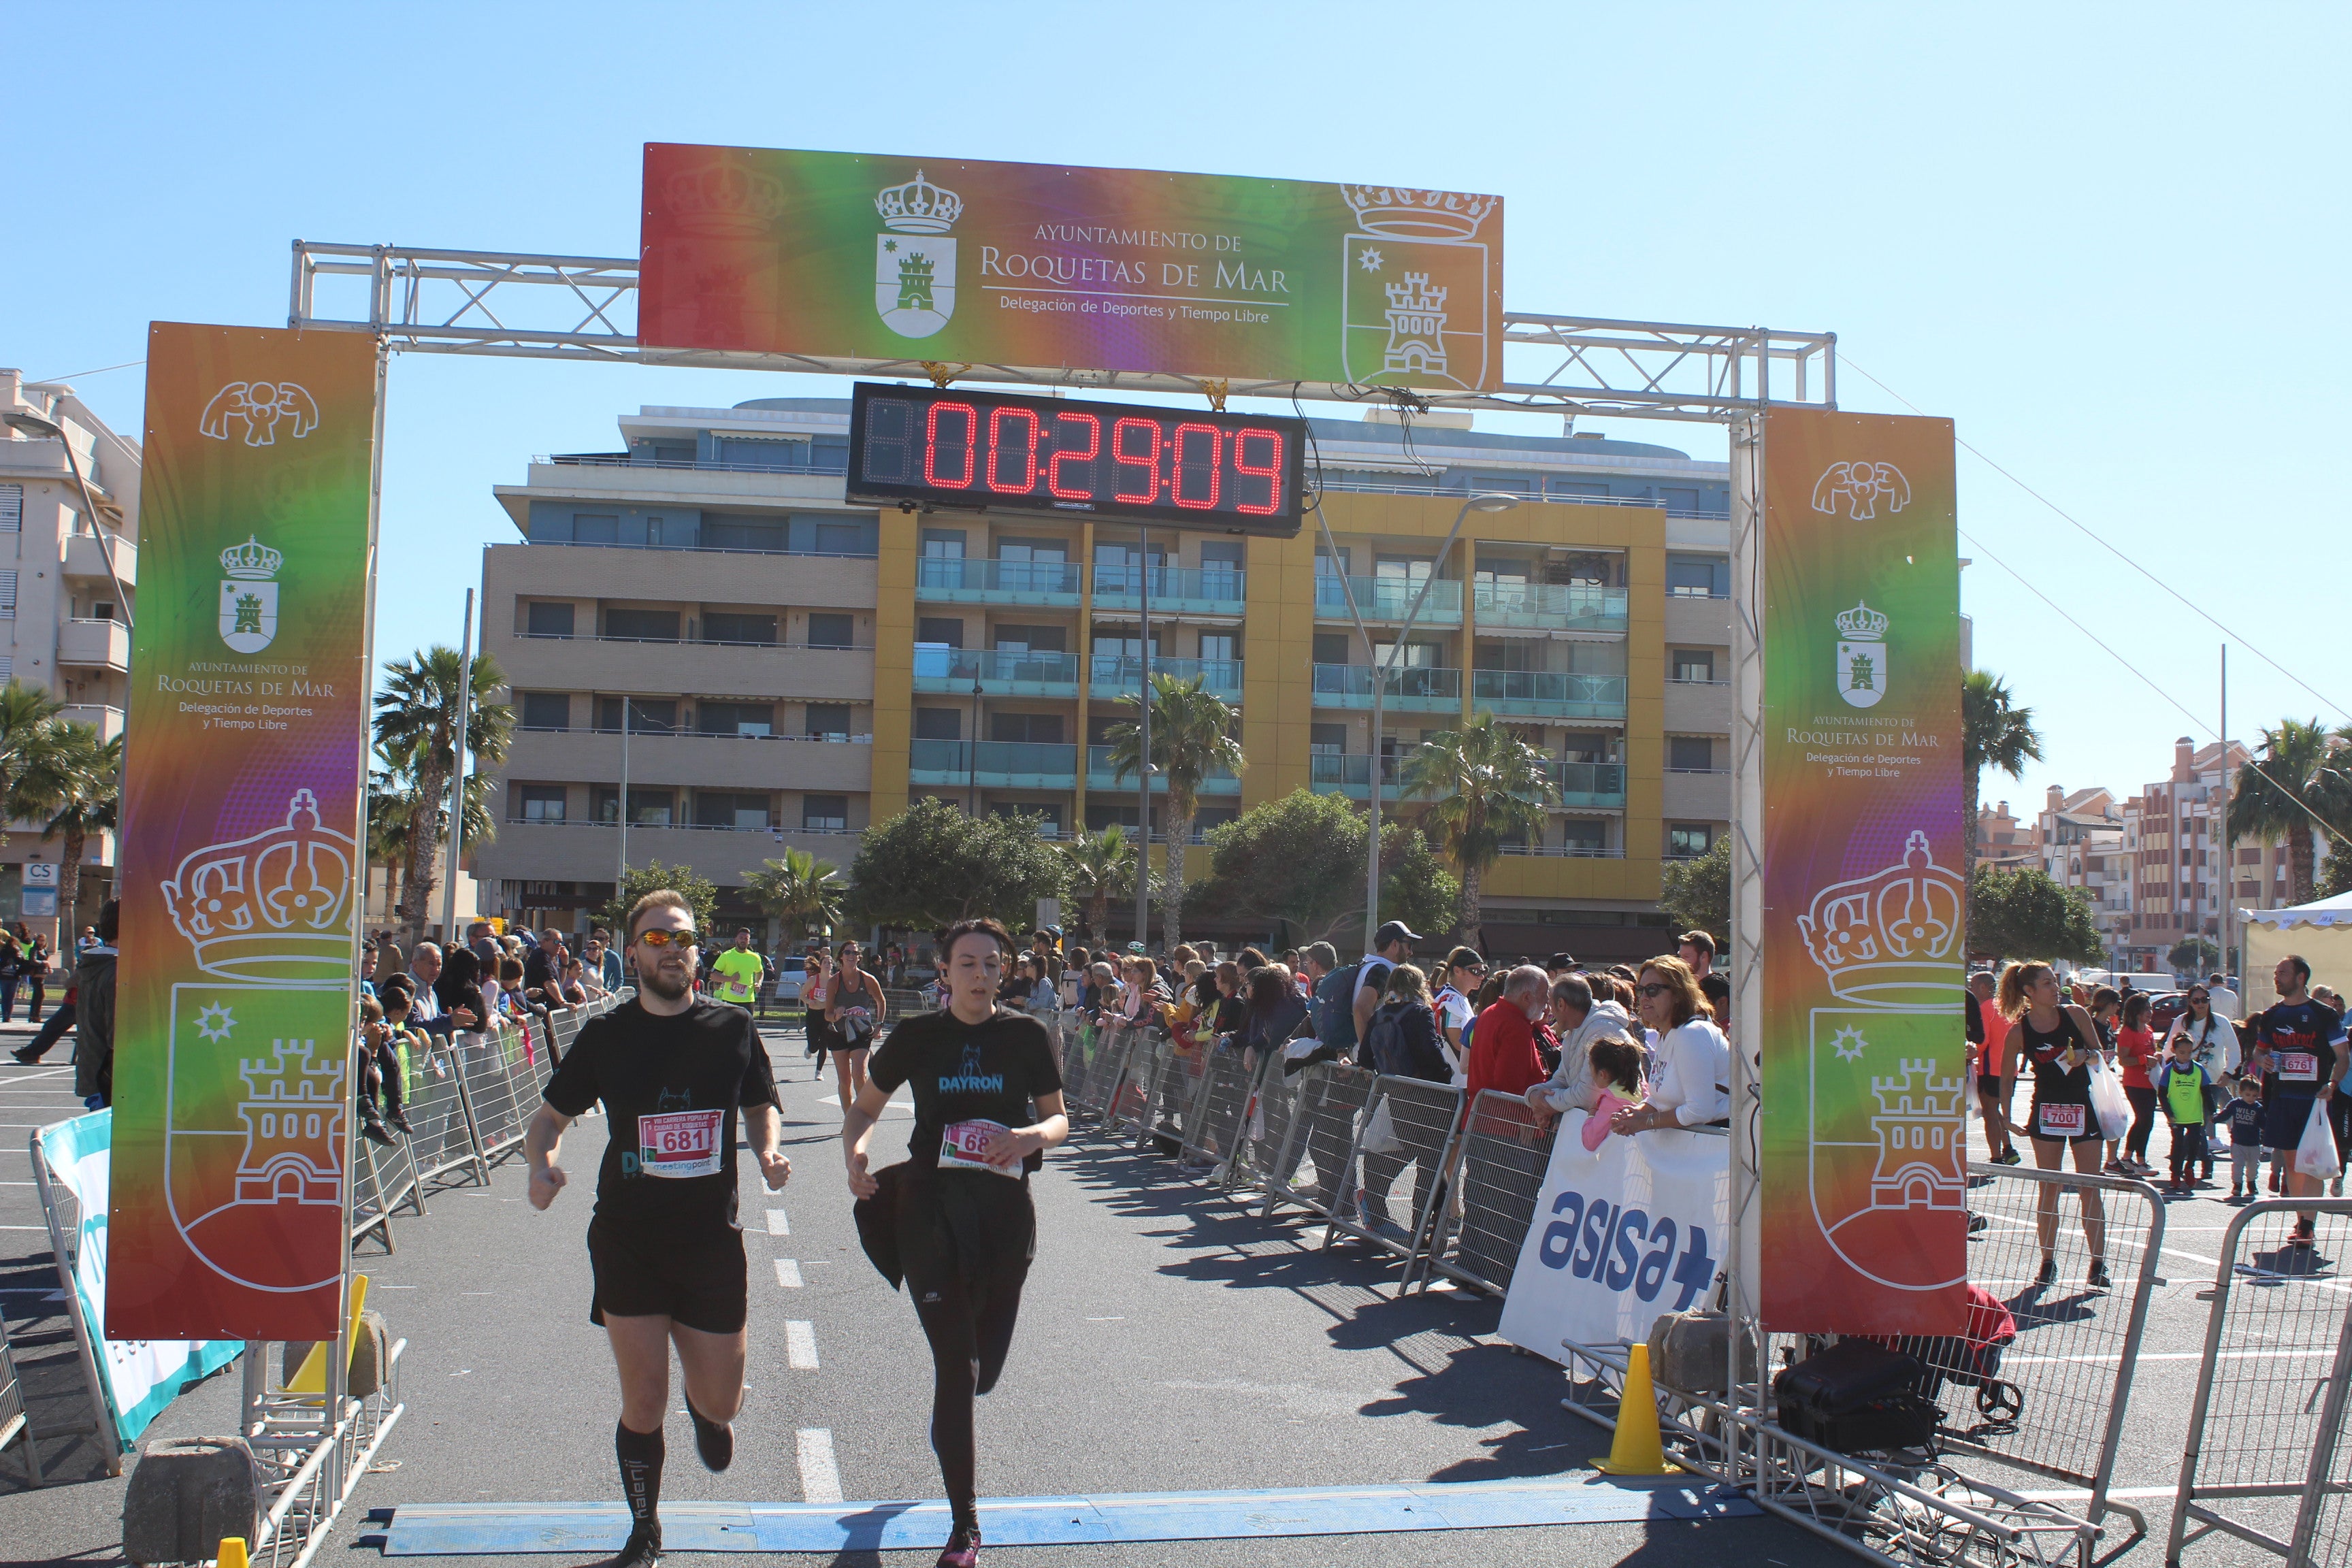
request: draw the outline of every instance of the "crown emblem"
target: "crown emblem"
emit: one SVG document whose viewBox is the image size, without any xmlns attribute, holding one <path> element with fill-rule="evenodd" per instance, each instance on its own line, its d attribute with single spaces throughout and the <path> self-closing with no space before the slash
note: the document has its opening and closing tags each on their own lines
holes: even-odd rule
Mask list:
<svg viewBox="0 0 2352 1568">
<path fill-rule="evenodd" d="M 1359 227 L 1366 233 L 1408 237 L 1457 240 L 1474 237 L 1486 216 L 1501 204 L 1498 196 L 1436 191 L 1351 185 L 1341 185 L 1342 195 L 1356 216 Z"/>
<path fill-rule="evenodd" d="M 1838 614 L 1835 618 L 1840 637 L 1850 641 L 1877 641 L 1881 639 L 1890 623 L 1890 616 L 1871 609 L 1859 600 L 1855 608 Z"/>
<path fill-rule="evenodd" d="M 265 580 L 274 577 L 283 561 L 282 552 L 261 544 L 251 535 L 245 544 L 233 546 L 220 552 L 219 560 L 226 576 L 241 580 Z"/>
<path fill-rule="evenodd" d="M 304 787 L 289 798 L 284 825 L 233 842 L 207 847 L 189 853 L 162 889 L 173 925 L 193 945 L 198 968 L 222 978 L 289 984 L 341 984 L 350 978 L 353 947 L 350 919 L 354 847 L 352 838 L 323 826 L 314 793 Z"/>
<path fill-rule="evenodd" d="M 1925 832 L 1915 830 L 1907 837 L 1904 861 L 1873 875 L 1836 884 L 1816 894 L 1807 913 L 1798 918 L 1799 933 L 1836 997 L 1864 1005 L 1893 1010 L 1946 1008 L 1957 1005 L 1963 986 L 1962 962 L 1965 948 L 1964 889 L 1958 873 L 1934 864 Z"/>
<path fill-rule="evenodd" d="M 935 234 L 946 232 L 961 215 L 963 204 L 958 194 L 935 185 L 919 170 L 915 179 L 903 184 L 884 189 L 876 195 L 876 205 L 887 229 L 895 232 Z"/>
<path fill-rule="evenodd" d="M 755 237 L 768 233 L 785 205 L 782 186 L 772 177 L 736 164 L 721 166 L 670 175 L 664 187 L 669 210 L 684 231 L 710 237 Z"/>
</svg>

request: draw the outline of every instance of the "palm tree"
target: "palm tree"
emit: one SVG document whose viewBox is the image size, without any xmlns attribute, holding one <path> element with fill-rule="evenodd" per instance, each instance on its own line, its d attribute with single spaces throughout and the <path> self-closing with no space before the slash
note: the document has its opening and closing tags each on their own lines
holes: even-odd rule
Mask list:
<svg viewBox="0 0 2352 1568">
<path fill-rule="evenodd" d="M 43 837 L 63 838 L 58 895 L 59 953 L 70 963 L 74 952 L 79 874 L 90 835 L 116 827 L 123 746 L 121 736 L 103 741 L 94 726 L 64 721 L 57 724 L 57 738 L 37 769 L 46 806 L 39 814 L 47 816 Z"/>
<path fill-rule="evenodd" d="M 380 747 L 414 778 L 418 806 L 409 837 L 404 912 L 407 947 L 422 940 L 436 884 L 449 782 L 457 768 L 455 737 L 465 671 L 458 651 L 437 644 L 405 659 L 386 662 L 383 687 L 375 696 L 374 734 Z M 502 763 L 508 753 L 514 724 L 511 708 L 490 700 L 507 682 L 496 661 L 485 653 L 474 657 L 468 692 L 467 748 L 478 765 Z M 470 794 L 462 813 L 471 819 L 474 804 Z"/>
<path fill-rule="evenodd" d="M 401 909 L 401 884 L 410 848 L 410 832 L 416 799 L 414 784 L 398 761 L 380 744 L 374 749 L 378 765 L 371 771 L 368 783 L 367 858 L 370 863 L 383 863 L 387 869 L 386 914 L 395 914 Z"/>
<path fill-rule="evenodd" d="M 2307 903 L 2314 896 L 2316 826 L 2334 819 L 2327 816 L 2334 792 L 2329 773 L 2344 766 L 2335 756 L 2331 737 L 2316 720 L 2307 722 L 2290 720 L 2263 732 L 2263 756 L 2241 767 L 2230 805 L 2226 831 L 2231 843 L 2242 837 L 2273 839 L 2284 837 L 2287 844 L 2293 903 Z"/>
<path fill-rule="evenodd" d="M 840 869 L 804 848 L 789 848 L 782 858 L 771 858 L 745 882 L 746 892 L 767 914 L 782 923 L 788 935 L 802 935 L 812 926 L 826 933 L 842 919 Z"/>
<path fill-rule="evenodd" d="M 1988 765 L 2016 778 L 2021 778 L 2026 761 L 2042 759 L 2041 738 L 2033 724 L 2033 710 L 2016 706 L 2004 680 L 1982 669 L 1964 672 L 1963 699 L 1964 886 L 1972 891 L 1979 845 L 1979 775 Z"/>
<path fill-rule="evenodd" d="M 49 763 L 48 754 L 59 744 L 60 723 L 58 718 L 63 705 L 45 689 L 13 678 L 0 688 L 0 799 L 7 803 L 6 820 L 45 816 L 54 806 L 41 781 Z M 7 843 L 5 820 L 0 820 L 0 847 Z"/>
<path fill-rule="evenodd" d="M 1150 696 L 1150 763 L 1157 766 L 1167 785 L 1167 855 L 1160 889 L 1167 942 L 1171 949 L 1181 942 L 1184 855 L 1202 786 L 1213 771 L 1239 773 L 1247 762 L 1233 731 L 1239 716 L 1238 709 L 1205 690 L 1205 674 L 1186 679 L 1155 673 Z M 1128 720 L 1108 728 L 1108 757 L 1119 780 L 1135 775 L 1144 766 L 1139 722 Z M 1143 696 L 1130 692 L 1118 700 L 1140 716 Z M 1148 843 L 1140 850 L 1148 865 Z"/>
<path fill-rule="evenodd" d="M 1056 844 L 1068 869 L 1070 896 L 1085 902 L 1089 931 L 1098 938 L 1108 921 L 1109 900 L 1131 888 L 1129 846 L 1122 826 L 1114 823 L 1093 834 L 1085 834 Z"/>
<path fill-rule="evenodd" d="M 1481 888 L 1484 870 L 1499 857 L 1504 841 L 1542 829 L 1545 806 L 1558 795 L 1543 752 L 1485 712 L 1462 729 L 1430 736 L 1406 761 L 1401 779 L 1406 797 L 1434 800 L 1421 815 L 1421 825 L 1435 837 L 1462 874 L 1459 927 L 1472 937 L 1482 932 Z"/>
</svg>

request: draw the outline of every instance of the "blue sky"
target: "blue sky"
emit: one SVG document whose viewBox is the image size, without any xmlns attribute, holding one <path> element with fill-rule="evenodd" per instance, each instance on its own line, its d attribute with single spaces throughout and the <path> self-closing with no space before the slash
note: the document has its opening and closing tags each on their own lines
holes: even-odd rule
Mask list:
<svg viewBox="0 0 2352 1568">
<path fill-rule="evenodd" d="M 2352 681 L 2336 652 L 2345 612 L 2336 369 L 2347 357 L 2343 7 L 1303 5 L 129 5 L 84 4 L 0 11 L 13 101 L 8 237 L 0 248 L 0 362 L 50 377 L 138 359 L 150 318 L 281 324 L 292 237 L 625 257 L 635 249 L 640 145 L 652 139 L 1361 180 L 1500 193 L 1507 199 L 1507 300 L 1516 309 L 1838 331 L 1845 407 L 1899 411 L 1874 374 L 2319 689 L 2315 694 L 2233 646 L 2230 715 L 2241 738 L 2286 714 L 2344 721 Z M 2042 721 L 2048 761 L 1984 793 L 2023 804 L 2050 784 L 2130 788 L 2165 771 L 2175 734 L 2210 735 L 2221 634 L 1975 458 L 1960 457 L 1961 526 L 2155 680 L 2153 692 L 1979 553 L 1965 583 L 1980 664 L 2004 674 Z M 404 355 L 391 373 L 379 653 L 451 638 L 483 544 L 513 537 L 488 492 L 538 452 L 612 449 L 621 410 L 840 390 L 813 378 Z M 79 377 L 82 393 L 119 427 L 140 428 L 139 370 Z M 1712 427 L 1629 423 L 1599 427 L 1720 458 Z"/>
</svg>

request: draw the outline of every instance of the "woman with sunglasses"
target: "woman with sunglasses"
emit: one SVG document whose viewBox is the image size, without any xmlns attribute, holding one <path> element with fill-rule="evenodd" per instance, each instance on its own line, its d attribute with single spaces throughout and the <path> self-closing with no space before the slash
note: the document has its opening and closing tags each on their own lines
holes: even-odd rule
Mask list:
<svg viewBox="0 0 2352 1568">
<path fill-rule="evenodd" d="M 2076 1172 L 2099 1174 L 2104 1135 L 2090 1097 L 2090 1061 L 2102 1053 L 2102 1042 L 2090 1012 L 2067 999 L 2053 969 L 2046 963 L 2026 962 L 2011 964 L 2001 974 L 1996 1001 L 2001 1014 L 2011 1020 L 2014 1058 L 2033 1067 L 2034 1089 L 2026 1124 L 2012 1129 L 2032 1141 L 2037 1168 L 2062 1170 L 2070 1144 Z M 2101 1194 L 2088 1186 L 2080 1192 L 2084 1237 L 2092 1257 L 2086 1280 L 2093 1289 L 2105 1289 L 2110 1283 L 2104 1258 L 2105 1228 Z M 2034 1283 L 2043 1287 L 2057 1281 L 2054 1250 L 2058 1219 L 2059 1188 L 2042 1184 L 2038 1188 L 2036 1226 L 2042 1259 Z"/>
<path fill-rule="evenodd" d="M 1473 1001 L 1487 973 L 1487 964 L 1475 949 L 1459 945 L 1449 953 L 1440 986 L 1430 999 L 1448 1055 L 1456 1065 L 1467 1059 L 1467 1047 L 1464 1037 L 1476 1015 Z"/>
<path fill-rule="evenodd" d="M 2202 1068 L 2214 1086 L 2225 1086 L 2226 1092 L 2234 1093 L 2234 1082 L 2242 1071 L 2242 1050 L 2235 1027 L 2214 1005 L 2209 984 L 2192 983 L 2187 993 L 2188 1010 L 2173 1018 L 2166 1037 L 2166 1050 L 2169 1052 L 2172 1041 L 2186 1037 L 2190 1041 L 2190 1059 Z M 2201 1169 L 2202 1179 L 2210 1182 L 2214 1177 L 2213 1152 L 2210 1141 Z M 2218 1087 L 2209 1095 L 2209 1124 L 2218 1109 L 2225 1087 Z"/>
<path fill-rule="evenodd" d="M 1617 1111 L 1611 1121 L 1612 1131 L 1626 1135 L 1655 1129 L 1675 1130 L 1727 1122 L 1729 1113 L 1729 1043 L 1715 1024 L 1697 978 L 1677 956 L 1663 955 L 1643 963 L 1634 987 L 1642 1023 L 1655 1033 L 1656 1071 L 1643 1102 Z"/>
<path fill-rule="evenodd" d="M 859 968 L 860 946 L 853 941 L 841 942 L 836 951 L 836 965 L 829 982 L 824 1015 L 834 1037 L 827 1042 L 834 1055 L 841 1103 L 846 1112 L 866 1083 L 867 1053 L 887 1015 L 880 982 Z"/>
</svg>

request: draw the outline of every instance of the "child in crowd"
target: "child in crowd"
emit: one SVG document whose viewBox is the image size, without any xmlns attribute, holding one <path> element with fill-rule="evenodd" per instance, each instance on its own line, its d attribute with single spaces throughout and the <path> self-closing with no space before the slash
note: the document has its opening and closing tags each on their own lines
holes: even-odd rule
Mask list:
<svg viewBox="0 0 2352 1568">
<path fill-rule="evenodd" d="M 2263 1109 L 2259 1075 L 2245 1072 L 2235 1079 L 2236 1095 L 2226 1107 L 2224 1115 L 2231 1135 L 2232 1182 L 2231 1199 L 2258 1197 L 2262 1168 Z"/>
<path fill-rule="evenodd" d="M 2191 1191 L 2197 1169 L 2206 1157 L 2208 1090 L 2211 1082 L 2203 1067 L 2193 1059 L 2191 1043 L 2185 1035 L 2173 1037 L 2169 1052 L 2152 1081 L 2157 1099 L 2171 1126 L 2169 1192 L 2185 1195 Z"/>
<path fill-rule="evenodd" d="M 358 1091 L 356 1100 L 363 1134 L 373 1142 L 388 1146 L 396 1142 L 384 1124 L 386 1115 L 404 1133 L 410 1131 L 402 1104 L 402 1069 L 398 1054 L 409 1001 L 408 993 L 396 988 L 387 992 L 385 999 L 362 994 L 361 1041 L 353 1062 Z M 387 1001 L 399 1011 L 397 1023 L 388 1016 Z"/>
<path fill-rule="evenodd" d="M 1595 1104 L 1583 1127 L 1580 1137 L 1588 1152 L 1597 1151 L 1609 1133 L 1612 1116 L 1619 1110 L 1639 1102 L 1643 1095 L 1642 1052 L 1639 1047 L 1622 1039 L 1602 1039 L 1591 1044 L 1588 1058 L 1596 1094 Z"/>
</svg>

